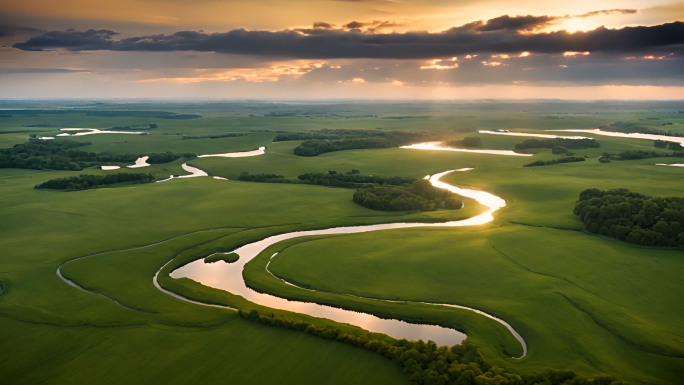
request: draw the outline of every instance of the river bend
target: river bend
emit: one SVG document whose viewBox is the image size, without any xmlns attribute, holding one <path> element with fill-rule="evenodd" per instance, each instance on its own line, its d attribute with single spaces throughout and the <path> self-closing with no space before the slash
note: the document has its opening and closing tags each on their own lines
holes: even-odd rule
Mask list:
<svg viewBox="0 0 684 385">
<path fill-rule="evenodd" d="M 473 198 L 481 204 L 488 207 L 487 211 L 476 216 L 461 220 L 439 223 L 408 223 L 404 222 L 372 225 L 339 227 L 319 230 L 299 231 L 276 235 L 245 245 L 234 250 L 241 258 L 236 262 L 231 264 L 220 262 L 205 264 L 202 258 L 174 270 L 170 275 L 174 278 L 190 278 L 204 285 L 227 291 L 241 296 L 250 301 L 264 306 L 326 318 L 339 322 L 358 326 L 371 331 L 382 333 L 398 338 L 432 340 L 441 345 L 453 345 L 462 342 L 466 336 L 456 330 L 435 325 L 425 325 L 413 324 L 398 320 L 384 319 L 368 314 L 313 303 L 293 301 L 267 294 L 254 291 L 247 286 L 242 276 L 244 266 L 269 246 L 290 239 L 308 236 L 322 235 L 349 234 L 392 229 L 427 227 L 457 227 L 483 224 L 493 220 L 493 213 L 507 204 L 502 198 L 487 192 L 456 187 L 440 181 L 443 176 L 455 171 L 465 171 L 470 169 L 449 170 L 432 176 L 428 179 L 435 186 L 469 198 Z M 522 359 L 527 353 L 527 346 L 523 338 L 506 322 L 480 310 L 453 304 L 439 304 L 414 302 L 428 305 L 452 307 L 472 311 L 494 320 L 507 328 L 520 343 L 523 349 Z"/>
</svg>

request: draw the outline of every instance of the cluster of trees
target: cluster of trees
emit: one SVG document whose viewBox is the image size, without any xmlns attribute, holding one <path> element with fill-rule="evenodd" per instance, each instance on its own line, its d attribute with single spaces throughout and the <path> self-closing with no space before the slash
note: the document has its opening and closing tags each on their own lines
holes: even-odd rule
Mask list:
<svg viewBox="0 0 684 385">
<path fill-rule="evenodd" d="M 182 157 L 190 159 L 195 157 L 195 155 L 187 153 L 185 154 L 175 154 L 171 152 L 167 152 L 163 153 L 153 153 L 149 154 L 149 159 L 148 157 L 147 163 L 152 164 L 158 164 L 167 163 L 178 159 Z"/>
<path fill-rule="evenodd" d="M 608 153 L 604 153 L 600 159 L 615 160 L 631 160 L 652 158 L 665 157 L 684 157 L 684 152 L 678 152 L 666 153 L 653 151 L 637 150 L 629 150 L 616 154 Z"/>
<path fill-rule="evenodd" d="M 186 140 L 189 139 L 215 139 L 231 137 L 236 137 L 245 136 L 248 134 L 244 133 L 227 133 L 225 134 L 216 135 L 194 136 L 182 136 L 182 139 Z"/>
<path fill-rule="evenodd" d="M 24 125 L 24 127 L 55 127 L 55 125 L 48 124 L 42 123 L 40 123 L 38 124 Z M 2 132 L 6 132 L 8 131 L 4 131 Z"/>
<path fill-rule="evenodd" d="M 580 194 L 574 213 L 579 216 L 588 231 L 612 237 L 632 243 L 653 246 L 684 246 L 684 198 L 676 197 L 658 198 L 647 196 L 624 189 L 616 189 L 605 191 L 594 189 L 587 189 Z"/>
<path fill-rule="evenodd" d="M 390 185 L 407 186 L 414 182 L 414 178 L 396 176 L 388 177 L 369 175 L 361 175 L 359 170 L 355 169 L 345 173 L 330 170 L 322 173 L 306 173 L 298 176 L 297 180 L 286 179 L 281 175 L 266 173 L 253 174 L 242 171 L 237 180 L 255 182 L 307 184 L 349 188 L 359 188 L 368 186 L 385 185 Z"/>
<path fill-rule="evenodd" d="M 17 144 L 10 148 L 0 150 L 0 168 L 50 169 L 55 170 L 77 170 L 103 163 L 114 162 L 134 162 L 138 156 L 131 154 L 125 154 L 97 153 L 78 150 L 76 148 L 92 144 L 88 142 L 82 142 L 66 140 L 53 140 L 47 141 L 31 138 L 28 142 Z"/>
<path fill-rule="evenodd" d="M 570 153 L 566 147 L 560 146 L 556 146 L 552 148 L 552 153 L 558 155 L 564 155 L 562 154 L 568 155 L 572 155 L 572 153 Z"/>
<path fill-rule="evenodd" d="M 213 263 L 219 261 L 223 261 L 227 263 L 233 263 L 239 260 L 239 256 L 238 254 L 233 252 L 229 253 L 226 253 L 218 252 L 204 258 L 204 263 Z"/>
<path fill-rule="evenodd" d="M 394 147 L 398 146 L 393 141 L 385 138 L 374 138 L 358 138 L 334 140 L 321 140 L 317 139 L 304 141 L 297 147 L 293 151 L 294 155 L 310 157 L 316 156 L 324 153 L 354 149 L 385 148 Z"/>
<path fill-rule="evenodd" d="M 138 173 L 119 173 L 117 174 L 111 174 L 103 176 L 82 174 L 78 176 L 74 176 L 66 178 L 51 179 L 34 187 L 36 189 L 58 189 L 71 191 L 88 189 L 106 185 L 110 185 L 124 183 L 148 183 L 154 181 L 154 177 L 150 174 Z"/>
<path fill-rule="evenodd" d="M 372 114 L 344 115 L 334 113 L 330 113 L 323 111 L 307 111 L 296 110 L 290 111 L 271 112 L 263 114 L 262 116 L 271 118 L 303 116 L 311 119 L 316 118 L 332 118 L 345 119 L 372 118 L 376 118 L 379 116 Z"/>
<path fill-rule="evenodd" d="M 359 170 L 354 169 L 346 173 L 339 173 L 336 171 L 329 171 L 326 173 L 308 173 L 297 176 L 301 183 L 348 188 L 358 188 L 370 185 L 387 185 L 407 186 L 414 182 L 414 178 L 396 176 L 386 177 L 371 175 L 361 175 Z"/>
<path fill-rule="evenodd" d="M 533 385 L 537 384 L 552 385 L 627 385 L 626 383 L 611 377 L 586 378 L 568 370 L 550 370 L 543 373 L 531 374 L 519 374 L 511 369 L 492 365 L 486 361 L 476 347 L 467 340 L 459 345 L 449 346 L 438 346 L 434 341 L 382 340 L 373 338 L 365 334 L 361 335 L 346 333 L 332 327 L 318 327 L 310 323 L 272 314 L 261 314 L 256 310 L 247 311 L 239 310 L 239 315 L 245 319 L 265 325 L 281 327 L 344 343 L 380 354 L 398 364 L 404 371 L 412 385 L 483 385 L 487 384 L 506 385 Z"/>
<path fill-rule="evenodd" d="M 0 150 L 0 168 L 50 169 L 55 170 L 80 170 L 105 163 L 127 163 L 134 162 L 139 155 L 131 154 L 96 153 L 78 150 L 79 147 L 90 145 L 92 142 L 81 142 L 69 140 L 41 140 L 33 138 L 27 142 L 15 145 L 10 148 Z M 192 154 L 186 154 L 180 155 L 167 152 L 165 153 L 154 153 L 149 155 L 148 163 L 153 164 L 166 163 L 178 159 L 182 156 L 188 158 L 196 157 Z"/>
<path fill-rule="evenodd" d="M 292 181 L 284 179 L 284 175 L 271 174 L 269 173 L 251 174 L 247 172 L 241 172 L 239 176 L 238 175 L 238 180 L 242 181 L 257 182 L 280 183 L 292 183 Z"/>
<path fill-rule="evenodd" d="M 636 123 L 632 122 L 623 122 L 619 121 L 608 125 L 603 125 L 598 128 L 603 131 L 626 133 L 638 133 L 658 135 L 673 136 L 683 136 L 679 133 L 674 133 L 670 131 L 666 131 L 648 127 L 640 126 Z"/>
<path fill-rule="evenodd" d="M 309 184 L 347 188 L 358 188 L 352 198 L 354 202 L 370 209 L 386 211 L 403 211 L 449 209 L 460 209 L 464 204 L 456 195 L 434 187 L 427 180 L 396 176 L 388 177 L 369 175 L 361 175 L 360 171 L 355 169 L 345 173 L 330 170 L 324 173 L 308 173 L 299 175 L 297 180 L 285 179 L 283 175 L 267 173 L 251 174 L 247 172 L 241 172 L 237 179 L 241 181 L 275 183 Z"/>
<path fill-rule="evenodd" d="M 179 114 L 171 112 L 161 111 L 147 111 L 125 110 L 91 110 L 84 113 L 88 116 L 107 117 L 130 117 L 151 118 L 174 119 L 188 119 L 201 118 L 201 115 L 193 114 Z M 74 112 L 73 110 L 68 112 Z"/>
<path fill-rule="evenodd" d="M 314 133 L 306 132 L 279 134 L 273 141 L 300 140 L 304 141 L 294 149 L 294 154 L 300 156 L 316 156 L 323 153 L 353 149 L 384 148 L 401 146 L 414 142 L 427 140 L 427 136 L 421 133 L 393 131 L 371 130 L 322 130 Z"/>
<path fill-rule="evenodd" d="M 77 110 L 67 109 L 49 110 L 28 109 L 24 110 L 4 110 L 3 113 L 5 113 L 9 116 L 24 116 L 47 115 L 45 114 L 54 115 L 74 114 L 77 113 L 81 114 L 85 113 L 86 116 L 107 117 L 127 117 L 150 118 L 175 119 L 188 119 L 201 118 L 201 115 L 191 114 L 180 114 L 164 111 L 123 110 L 85 110 L 81 109 Z"/>
<path fill-rule="evenodd" d="M 47 114 L 54 115 L 61 115 L 66 114 L 77 113 L 81 111 L 77 111 L 69 109 L 53 110 L 29 109 L 20 109 L 18 110 L 3 110 L 3 117 L 20 116 L 34 116 Z"/>
<path fill-rule="evenodd" d="M 387 132 L 378 129 L 372 130 L 336 129 L 322 129 L 316 131 L 308 132 L 281 133 L 272 140 L 275 142 L 282 141 L 305 140 L 316 140 L 314 139 L 325 140 L 347 139 L 356 138 L 381 137 L 387 136 L 388 132 Z M 390 135 L 397 132 L 389 132 Z"/>
<path fill-rule="evenodd" d="M 359 189 L 354 193 L 353 198 L 354 202 L 370 209 L 386 211 L 401 211 L 424 210 L 449 209 L 460 209 L 464 203 L 453 194 L 441 189 L 436 188 L 430 184 L 428 180 L 420 179 L 415 181 L 409 186 L 392 186 L 392 185 L 373 187 L 368 187 Z"/>
<path fill-rule="evenodd" d="M 317 139 L 321 140 L 330 139 L 340 139 L 345 136 L 341 133 L 327 132 L 306 132 L 286 133 L 282 133 L 276 136 L 273 140 L 273 142 L 285 141 L 304 140 L 313 140 Z M 341 130 L 334 130 L 337 131 L 343 131 Z"/>
<path fill-rule="evenodd" d="M 585 138 L 585 139 L 550 138 L 549 138 L 545 138 L 541 139 L 527 139 L 522 142 L 515 145 L 515 149 L 518 150 L 534 148 L 546 148 L 563 147 L 567 149 L 575 149 L 598 148 L 600 147 L 600 143 L 594 139 Z"/>
<path fill-rule="evenodd" d="M 684 151 L 684 147 L 680 144 L 676 142 L 673 142 L 661 140 L 655 140 L 654 143 L 654 147 L 659 148 L 669 148 L 670 150 L 677 151 Z"/>
<path fill-rule="evenodd" d="M 466 137 L 461 140 L 454 140 L 446 141 L 446 145 L 452 147 L 478 148 L 483 146 L 481 138 L 477 137 Z"/>
<path fill-rule="evenodd" d="M 144 129 L 153 129 L 158 128 L 158 125 L 153 123 L 149 123 L 151 124 L 136 125 L 132 126 L 115 126 L 110 129 L 110 130 L 121 131 L 132 131 Z"/>
<path fill-rule="evenodd" d="M 577 156 L 569 156 L 547 161 L 537 161 L 524 165 L 524 167 L 528 167 L 541 166 L 556 164 L 562 163 L 579 162 L 587 160 L 583 157 Z"/>
</svg>

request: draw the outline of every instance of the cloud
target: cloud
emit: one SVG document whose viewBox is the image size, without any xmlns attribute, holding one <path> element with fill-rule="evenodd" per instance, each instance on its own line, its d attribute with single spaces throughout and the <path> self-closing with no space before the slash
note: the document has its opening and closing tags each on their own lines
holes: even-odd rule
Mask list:
<svg viewBox="0 0 684 385">
<path fill-rule="evenodd" d="M 682 52 L 684 45 L 684 22 L 675 22 L 652 26 L 628 27 L 617 29 L 598 28 L 591 31 L 569 33 L 565 31 L 538 33 L 526 32 L 552 19 L 548 16 L 536 17 L 532 16 L 514 17 L 503 16 L 479 25 L 464 26 L 437 33 L 419 32 L 393 33 L 373 33 L 356 30 L 314 29 L 315 33 L 292 30 L 276 31 L 252 31 L 237 29 L 222 33 L 206 33 L 190 31 L 126 38 L 115 40 L 117 33 L 109 30 L 65 31 L 50 31 L 13 45 L 14 48 L 31 51 L 62 49 L 73 51 L 107 50 L 112 51 L 147 51 L 154 52 L 187 51 L 226 53 L 270 57 L 313 59 L 356 58 L 428 59 L 478 53 L 561 53 L 567 51 L 620 54 L 646 52 L 653 54 L 664 52 Z"/>
<path fill-rule="evenodd" d="M 672 54 L 662 58 L 648 55 L 631 58 L 597 54 L 572 56 L 554 55 L 535 55 L 525 56 L 485 55 L 477 56 L 427 60 L 407 60 L 399 62 L 392 60 L 356 60 L 334 61 L 311 70 L 302 76 L 302 80 L 320 84 L 331 84 L 337 82 L 348 82 L 355 78 L 362 78 L 369 83 L 384 83 L 399 82 L 403 84 L 416 86 L 443 85 L 456 86 L 506 84 L 549 85 L 658 85 L 684 86 L 684 58 Z"/>
<path fill-rule="evenodd" d="M 13 45 L 13 47 L 28 51 L 40 51 L 45 50 L 41 47 L 56 47 L 68 49 L 74 51 L 101 50 L 115 50 L 116 44 L 111 37 L 119 34 L 109 30 L 96 30 L 90 29 L 86 31 L 77 31 L 73 29 L 69 29 L 65 31 L 50 31 L 31 38 L 25 43 L 18 43 Z"/>
<path fill-rule="evenodd" d="M 333 27 L 333 25 L 329 23 L 323 22 L 316 22 L 313 24 L 313 28 L 316 29 L 332 29 Z"/>
<path fill-rule="evenodd" d="M 571 16 L 574 17 L 589 17 L 601 15 L 608 15 L 617 13 L 620 14 L 633 14 L 637 13 L 637 10 L 633 9 L 612 9 L 608 10 L 601 10 L 589 12 L 583 14 Z"/>
<path fill-rule="evenodd" d="M 345 28 L 350 29 L 359 29 L 366 25 L 365 23 L 354 21 L 353 21 L 344 25 Z"/>
<path fill-rule="evenodd" d="M 534 16 L 530 15 L 524 16 L 512 16 L 504 15 L 499 17 L 491 19 L 486 22 L 478 21 L 466 24 L 460 27 L 454 28 L 455 31 L 475 31 L 482 32 L 508 30 L 513 31 L 530 31 L 547 25 L 552 21 L 559 19 L 559 17 L 553 16 Z"/>
<path fill-rule="evenodd" d="M 38 29 L 27 27 L 18 26 L 10 25 L 4 25 L 0 24 L 0 37 L 4 37 L 15 36 L 19 34 L 28 33 L 34 34 L 39 33 L 43 33 L 46 31 Z"/>
<path fill-rule="evenodd" d="M 71 73 L 90 72 L 87 70 L 79 70 L 59 68 L 0 68 L 0 75 L 13 74 L 44 74 L 67 73 Z"/>
</svg>

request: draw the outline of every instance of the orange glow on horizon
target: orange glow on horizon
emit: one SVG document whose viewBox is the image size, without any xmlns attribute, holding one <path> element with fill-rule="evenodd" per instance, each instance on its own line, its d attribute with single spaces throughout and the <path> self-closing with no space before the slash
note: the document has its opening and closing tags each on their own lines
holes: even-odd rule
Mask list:
<svg viewBox="0 0 684 385">
<path fill-rule="evenodd" d="M 563 53 L 564 58 L 565 57 L 584 56 L 589 56 L 591 53 L 588 51 L 581 52 L 573 51 L 567 51 Z"/>
</svg>

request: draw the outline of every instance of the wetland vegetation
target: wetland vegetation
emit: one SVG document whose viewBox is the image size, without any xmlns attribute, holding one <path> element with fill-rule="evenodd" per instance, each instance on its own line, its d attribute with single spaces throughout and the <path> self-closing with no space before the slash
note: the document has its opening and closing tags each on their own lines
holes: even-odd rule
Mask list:
<svg viewBox="0 0 684 385">
<path fill-rule="evenodd" d="M 600 136 L 601 147 L 571 148 L 584 161 L 543 167 L 522 167 L 531 162 L 549 162 L 559 159 L 552 149 L 567 143 L 535 148 L 531 158 L 476 153 L 399 149 L 397 143 L 381 148 L 351 147 L 300 157 L 294 151 L 306 141 L 375 140 L 369 133 L 400 133 L 397 137 L 450 141 L 481 138 L 487 148 L 512 151 L 521 140 L 513 136 L 480 134 L 477 130 L 507 130 L 532 134 L 555 134 L 545 130 L 592 129 L 619 121 L 660 130 L 664 121 L 673 136 L 684 134 L 682 102 L 604 103 L 373 103 L 287 104 L 260 102 L 91 104 L 84 102 L 9 102 L 0 125 L 0 154 L 14 163 L 0 169 L 3 220 L 0 224 L 0 337 L 7 348 L 0 353 L 0 380 L 4 383 L 189 383 L 201 370 L 204 382 L 334 384 L 483 383 L 516 384 L 675 384 L 684 374 L 684 341 L 681 337 L 684 255 L 681 243 L 628 242 L 635 225 L 666 237 L 681 232 L 682 167 L 659 167 L 649 156 L 620 156 L 620 162 L 600 163 L 603 154 L 651 154 L 654 140 Z M 254 304 L 237 295 L 168 275 L 177 268 L 199 259 L 236 258 L 224 253 L 275 234 L 332 227 L 403 222 L 446 222 L 483 214 L 486 208 L 463 196 L 460 210 L 377 211 L 354 203 L 352 190 L 399 189 L 417 193 L 424 176 L 459 167 L 473 169 L 444 176 L 451 185 L 493 192 L 508 202 L 488 224 L 460 227 L 425 227 L 297 238 L 272 245 L 246 264 L 243 276 L 248 287 L 292 300 L 316 302 L 367 313 L 457 329 L 468 336 L 465 344 L 443 347 L 430 342 L 403 341 L 336 322 Z M 105 180 L 112 172 L 98 169 L 105 155 L 129 165 L 140 155 L 162 154 L 144 170 L 156 180 L 183 173 L 184 154 L 211 154 L 248 151 L 267 145 L 264 155 L 236 158 L 193 158 L 192 165 L 224 180 L 202 177 L 62 193 L 32 188 L 48 180 L 78 178 L 82 173 Z M 140 127 L 153 123 L 147 135 L 100 135 L 56 137 L 62 127 Z M 521 344 L 500 324 L 471 311 L 427 303 L 463 305 L 506 319 L 526 340 L 529 353 L 520 360 Z M 298 183 L 249 183 L 239 179 L 242 173 Z M 203 306 L 167 295 L 154 286 L 155 273 L 160 287 L 192 300 L 240 310 Z M 657 162 L 678 163 L 680 152 L 660 150 Z M 55 273 L 59 266 L 63 275 L 84 290 L 66 284 Z M 79 168 L 49 166 L 56 158 Z M 628 221 L 632 223 L 624 241 L 619 237 Z M 617 215 L 629 204 L 629 216 Z M 54 140 L 28 139 L 52 136 Z"/>
</svg>

